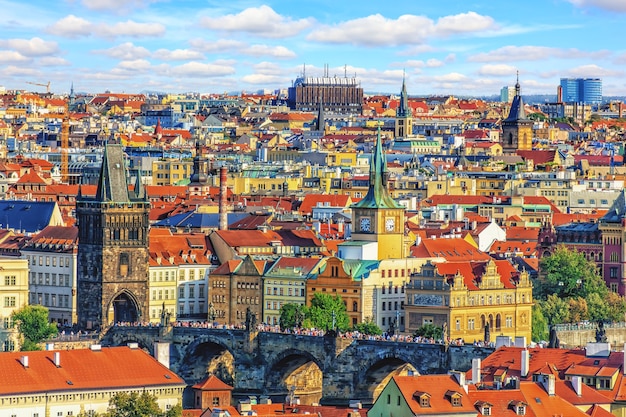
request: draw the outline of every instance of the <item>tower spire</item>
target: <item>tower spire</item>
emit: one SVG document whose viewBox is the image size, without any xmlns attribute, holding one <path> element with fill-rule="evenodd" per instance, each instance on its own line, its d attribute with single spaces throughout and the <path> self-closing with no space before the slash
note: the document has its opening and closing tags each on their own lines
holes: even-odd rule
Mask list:
<svg viewBox="0 0 626 417">
<path fill-rule="evenodd" d="M 358 208 L 403 208 L 403 206 L 396 202 L 390 195 L 387 188 L 388 177 L 386 157 L 383 151 L 380 124 L 378 128 L 376 143 L 372 155 L 370 164 L 369 181 L 369 187 L 366 196 L 360 201 L 356 203 L 353 207 Z"/>
</svg>

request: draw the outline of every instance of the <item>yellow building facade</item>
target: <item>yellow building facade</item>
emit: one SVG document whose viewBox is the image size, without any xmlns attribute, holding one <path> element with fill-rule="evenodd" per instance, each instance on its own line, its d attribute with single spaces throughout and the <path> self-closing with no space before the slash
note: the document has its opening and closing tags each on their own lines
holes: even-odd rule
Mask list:
<svg viewBox="0 0 626 417">
<path fill-rule="evenodd" d="M 527 271 L 518 272 L 510 262 L 490 260 L 482 262 L 458 262 L 426 263 L 419 273 L 413 274 L 407 288 L 407 301 L 405 306 L 407 317 L 407 331 L 412 332 L 427 324 L 443 327 L 450 340 L 463 339 L 467 344 L 476 341 L 484 341 L 488 332 L 491 342 L 495 341 L 496 336 L 507 336 L 512 339 L 523 337 L 528 344 L 531 340 L 532 292 L 532 285 Z"/>
<path fill-rule="evenodd" d="M 14 351 L 19 350 L 20 346 L 17 330 L 14 325 L 11 314 L 28 304 L 28 260 L 2 257 L 0 263 L 0 351 Z"/>
<path fill-rule="evenodd" d="M 186 160 L 172 159 L 170 160 L 157 160 L 152 163 L 152 185 L 179 185 L 188 182 L 193 170 L 193 160 Z"/>
</svg>

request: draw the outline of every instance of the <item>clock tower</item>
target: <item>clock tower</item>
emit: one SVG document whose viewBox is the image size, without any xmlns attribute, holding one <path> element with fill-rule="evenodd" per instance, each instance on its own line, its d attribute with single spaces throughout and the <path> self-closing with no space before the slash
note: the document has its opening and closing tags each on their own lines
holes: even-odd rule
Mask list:
<svg viewBox="0 0 626 417">
<path fill-rule="evenodd" d="M 385 154 L 382 149 L 382 141 L 379 128 L 375 148 L 370 162 L 369 187 L 366 196 L 360 201 L 352 205 L 352 223 L 354 227 L 352 234 L 352 241 L 378 242 L 378 260 L 387 259 L 396 259 L 406 257 L 407 250 L 404 233 L 405 215 L 405 208 L 394 200 L 389 193 L 387 187 L 388 174 Z"/>
</svg>

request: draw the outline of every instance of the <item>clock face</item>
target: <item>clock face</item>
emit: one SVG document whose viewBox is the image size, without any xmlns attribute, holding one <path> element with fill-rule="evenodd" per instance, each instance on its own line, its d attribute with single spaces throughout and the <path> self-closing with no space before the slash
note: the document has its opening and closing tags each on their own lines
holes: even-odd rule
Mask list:
<svg viewBox="0 0 626 417">
<path fill-rule="evenodd" d="M 393 231 L 395 228 L 395 220 L 392 218 L 388 218 L 385 223 L 386 231 Z"/>
<path fill-rule="evenodd" d="M 371 229 L 371 223 L 370 218 L 366 217 L 362 217 L 361 219 L 360 217 L 360 230 L 362 231 L 369 232 Z"/>
</svg>

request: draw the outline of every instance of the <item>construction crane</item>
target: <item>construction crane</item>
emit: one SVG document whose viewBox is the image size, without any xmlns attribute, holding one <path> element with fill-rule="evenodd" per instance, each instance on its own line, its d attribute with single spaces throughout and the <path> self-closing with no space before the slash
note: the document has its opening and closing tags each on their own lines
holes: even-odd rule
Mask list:
<svg viewBox="0 0 626 417">
<path fill-rule="evenodd" d="M 50 93 L 50 81 L 47 82 L 47 84 L 45 84 L 33 82 L 26 81 L 27 84 L 35 85 L 40 86 L 46 87 L 46 93 Z"/>
<path fill-rule="evenodd" d="M 68 156 L 69 148 L 69 109 L 67 101 L 65 104 L 65 111 L 61 127 L 61 179 L 63 183 L 68 183 L 69 179 L 69 160 Z"/>
</svg>

